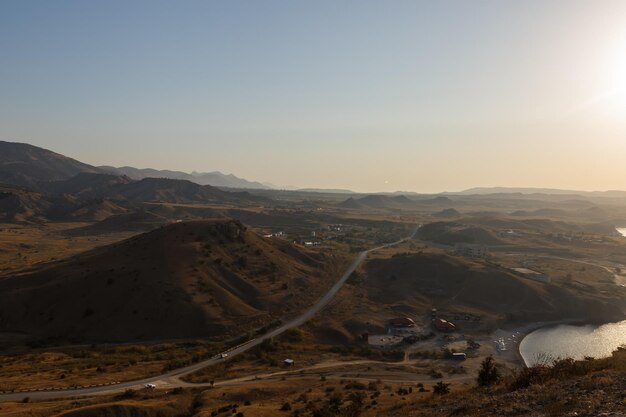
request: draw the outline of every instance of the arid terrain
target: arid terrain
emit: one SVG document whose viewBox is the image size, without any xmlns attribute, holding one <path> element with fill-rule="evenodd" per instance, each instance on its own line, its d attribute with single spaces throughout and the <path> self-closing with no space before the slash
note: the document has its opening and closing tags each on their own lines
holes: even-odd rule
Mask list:
<svg viewBox="0 0 626 417">
<path fill-rule="evenodd" d="M 623 350 L 612 358 L 527 370 L 516 348 L 526 332 L 548 322 L 609 323 L 626 318 L 626 240 L 615 229 L 626 225 L 626 193 L 505 192 L 498 190 L 439 195 L 401 194 L 363 194 L 318 190 L 284 191 L 265 187 L 219 188 L 189 176 L 152 178 L 151 171 L 90 166 L 43 149 L 3 142 L 0 164 L 0 416 L 256 416 L 587 415 L 625 410 Z M 494 358 L 501 378 L 486 387 L 477 387 L 476 377 L 489 356 Z M 541 373 L 524 383 L 528 371 Z M 569 397 L 558 397 L 558 391 L 567 389 Z M 506 339 L 506 349 L 493 342 Z"/>
</svg>

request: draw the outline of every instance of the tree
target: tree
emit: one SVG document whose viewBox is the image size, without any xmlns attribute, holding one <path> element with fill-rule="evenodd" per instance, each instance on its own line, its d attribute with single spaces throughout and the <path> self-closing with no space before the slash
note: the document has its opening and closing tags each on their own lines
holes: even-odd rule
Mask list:
<svg viewBox="0 0 626 417">
<path fill-rule="evenodd" d="M 438 383 L 434 385 L 433 390 L 434 394 L 443 395 L 447 394 L 451 391 L 450 390 L 449 388 L 450 384 L 439 381 Z"/>
<path fill-rule="evenodd" d="M 490 386 L 496 383 L 500 380 L 500 372 L 497 368 L 492 356 L 489 356 L 482 361 L 481 366 L 477 378 L 477 382 L 479 386 Z"/>
</svg>

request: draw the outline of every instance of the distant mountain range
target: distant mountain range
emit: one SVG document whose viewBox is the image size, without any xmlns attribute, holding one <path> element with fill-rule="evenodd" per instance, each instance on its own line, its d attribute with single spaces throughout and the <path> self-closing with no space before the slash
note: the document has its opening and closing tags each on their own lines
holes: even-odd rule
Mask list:
<svg viewBox="0 0 626 417">
<path fill-rule="evenodd" d="M 218 171 L 203 173 L 196 172 L 188 173 L 179 171 L 159 170 L 149 168 L 145 169 L 140 169 L 132 167 L 121 167 L 101 166 L 97 168 L 113 174 L 118 175 L 124 175 L 134 180 L 141 180 L 145 178 L 164 178 L 190 181 L 202 185 L 210 185 L 215 187 L 234 188 L 257 189 L 270 189 L 274 188 L 265 184 L 240 178 L 232 174 L 224 174 Z"/>
<path fill-rule="evenodd" d="M 112 173 L 102 168 L 92 166 L 44 149 L 21 143 L 0 142 L 0 221 L 19 222 L 39 222 L 47 220 L 79 221 L 99 221 L 116 214 L 121 214 L 136 210 L 146 203 L 209 204 L 244 206 L 269 204 L 271 200 L 265 197 L 252 195 L 245 191 L 228 191 L 209 185 L 204 185 L 182 178 L 178 179 L 166 178 L 162 175 L 154 178 L 145 175 L 139 179 L 134 179 L 122 173 Z M 131 168 L 127 173 L 138 175 Z"/>
<path fill-rule="evenodd" d="M 477 187 L 457 192 L 446 192 L 440 194 L 457 195 L 478 195 L 501 194 L 538 194 L 561 195 L 597 196 L 612 197 L 626 197 L 626 191 L 615 190 L 603 191 L 591 191 L 569 190 L 546 188 L 518 187 Z"/>
<path fill-rule="evenodd" d="M 202 185 L 210 185 L 215 187 L 257 189 L 272 189 L 269 185 L 243 179 L 231 174 L 224 174 L 217 171 L 205 173 L 192 172 L 191 174 L 178 171 L 147 169 L 141 169 L 130 167 L 123 167 L 119 168 L 108 166 L 96 167 L 30 144 L 0 141 L 0 183 L 36 188 L 42 182 L 66 180 L 75 176 L 80 173 L 93 173 L 123 175 L 133 180 L 141 180 L 145 178 L 164 178 L 190 181 Z"/>
<path fill-rule="evenodd" d="M 285 187 L 278 187 L 271 184 L 247 180 L 231 174 L 224 174 L 218 171 L 200 173 L 196 172 L 188 173 L 180 171 L 160 170 L 148 168 L 142 169 L 131 167 L 93 166 L 45 149 L 24 143 L 0 141 L 0 184 L 8 184 L 40 190 L 41 184 L 48 184 L 52 181 L 65 181 L 81 173 L 100 174 L 110 174 L 127 177 L 131 180 L 140 181 L 147 178 L 154 178 L 189 181 L 200 185 L 232 189 L 273 190 L 280 189 L 311 193 L 353 194 L 364 195 L 347 189 L 332 189 Z M 421 194 L 410 192 L 387 192 L 375 193 L 379 195 L 392 196 L 407 195 L 419 198 L 438 195 L 462 195 L 460 196 L 499 194 L 539 194 L 560 196 L 573 195 L 592 197 L 626 198 L 626 191 L 582 191 L 542 188 L 514 187 L 477 187 L 458 192 L 447 192 L 436 194 Z M 379 201 L 369 202 L 365 201 L 366 205 L 380 205 Z M 352 203 L 347 201 L 348 207 Z"/>
</svg>

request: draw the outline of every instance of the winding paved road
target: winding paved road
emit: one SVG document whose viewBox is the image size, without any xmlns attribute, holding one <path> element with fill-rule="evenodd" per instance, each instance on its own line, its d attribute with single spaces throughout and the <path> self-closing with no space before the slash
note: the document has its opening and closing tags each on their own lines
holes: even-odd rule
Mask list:
<svg viewBox="0 0 626 417">
<path fill-rule="evenodd" d="M 0 401 L 20 400 L 26 397 L 33 399 L 42 399 L 78 396 L 103 395 L 120 392 L 129 389 L 139 389 L 150 383 L 160 387 L 194 386 L 194 384 L 183 383 L 180 378 L 208 366 L 217 364 L 245 352 L 266 340 L 277 336 L 292 328 L 299 327 L 318 313 L 332 300 L 351 275 L 366 258 L 369 253 L 399 244 L 413 238 L 417 232 L 419 225 L 410 236 L 388 244 L 383 245 L 361 252 L 355 260 L 329 291 L 308 310 L 301 315 L 262 335 L 230 349 L 204 361 L 168 372 L 164 374 L 143 379 L 119 383 L 120 384 L 91 387 L 55 390 L 20 391 L 0 394 Z M 224 353 L 228 353 L 227 359 L 220 356 Z M 195 384 L 195 386 L 200 386 L 208 384 Z"/>
</svg>

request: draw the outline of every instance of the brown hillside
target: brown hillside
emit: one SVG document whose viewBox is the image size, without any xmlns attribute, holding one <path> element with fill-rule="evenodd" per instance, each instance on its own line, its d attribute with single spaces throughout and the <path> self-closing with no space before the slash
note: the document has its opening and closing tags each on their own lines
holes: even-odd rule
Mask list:
<svg viewBox="0 0 626 417">
<path fill-rule="evenodd" d="M 429 322 L 431 309 L 436 308 L 445 313 L 470 313 L 480 318 L 480 322 L 462 323 L 463 331 L 490 332 L 504 325 L 512 326 L 544 321 L 577 318 L 601 322 L 617 321 L 623 318 L 624 305 L 620 295 L 576 292 L 551 284 L 547 284 L 525 279 L 479 261 L 437 253 L 407 253 L 391 256 L 382 254 L 367 261 L 349 280 L 330 307 L 322 313 L 312 330 L 319 340 L 334 344 L 354 341 L 356 336 L 366 332 L 385 332 L 388 319 L 407 315 L 423 325 Z"/>
<path fill-rule="evenodd" d="M 331 262 L 322 255 L 294 248 L 287 242 L 272 239 L 266 240 L 249 231 L 238 222 L 230 220 L 208 220 L 173 224 L 142 235 L 65 260 L 37 272 L 0 279 L 0 332 L 13 332 L 26 334 L 35 338 L 63 341 L 117 341 L 234 336 L 300 310 L 311 304 L 337 277 L 337 271 L 329 271 Z"/>
<path fill-rule="evenodd" d="M 42 221 L 45 217 L 45 212 L 51 207 L 51 203 L 45 199 L 42 195 L 34 192 L 19 188 L 10 186 L 0 185 L 0 222 L 15 222 Z"/>
<path fill-rule="evenodd" d="M 0 141 L 0 182 L 24 186 L 35 186 L 41 181 L 51 181 L 67 179 L 81 172 L 100 172 L 99 169 L 45 149 L 23 143 L 16 143 Z"/>
<path fill-rule="evenodd" d="M 19 223 L 41 223 L 49 220 L 66 221 L 99 221 L 115 214 L 123 213 L 127 210 L 109 200 L 101 199 L 93 199 L 85 200 L 67 195 L 55 197 L 43 195 L 33 191 L 11 186 L 0 185 L 0 222 Z"/>
<path fill-rule="evenodd" d="M 79 197 L 85 197 L 90 198 L 106 196 L 109 191 L 115 187 L 131 183 L 131 179 L 125 176 L 118 176 L 109 174 L 93 173 L 81 173 L 73 177 L 65 180 L 46 183 L 44 187 L 47 194 L 70 194 Z"/>
<path fill-rule="evenodd" d="M 71 235 L 109 233 L 113 232 L 136 231 L 141 231 L 146 232 L 167 224 L 172 221 L 159 215 L 143 210 L 135 211 L 109 216 L 98 222 L 88 226 L 70 230 L 67 233 Z"/>
<path fill-rule="evenodd" d="M 551 284 L 539 283 L 531 280 L 520 278 L 503 270 L 466 259 L 437 254 L 413 254 L 382 259 L 373 259 L 365 265 L 365 280 L 368 299 L 377 304 L 393 305 L 402 310 L 412 310 L 421 315 L 431 306 L 454 309 L 466 309 L 481 312 L 498 317 L 506 317 L 510 320 L 524 322 L 561 319 L 571 317 L 595 319 L 610 319 L 622 316 L 621 311 L 615 306 L 618 300 L 604 302 L 587 298 Z"/>
<path fill-rule="evenodd" d="M 470 243 L 490 245 L 498 245 L 504 243 L 489 231 L 481 227 L 470 226 L 466 226 L 453 222 L 437 222 L 424 225 L 418 230 L 418 237 L 423 240 L 448 245 L 454 245 L 457 243 Z"/>
</svg>

